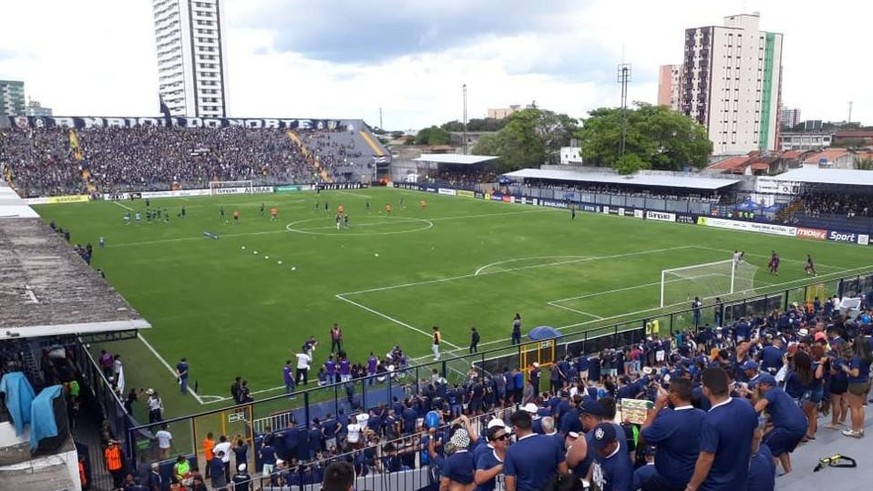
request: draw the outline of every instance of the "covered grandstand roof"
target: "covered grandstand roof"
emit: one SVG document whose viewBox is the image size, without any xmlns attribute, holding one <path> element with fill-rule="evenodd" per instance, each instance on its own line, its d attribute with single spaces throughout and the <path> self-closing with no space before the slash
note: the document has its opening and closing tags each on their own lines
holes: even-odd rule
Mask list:
<svg viewBox="0 0 873 491">
<path fill-rule="evenodd" d="M 471 155 L 455 154 L 423 154 L 418 158 L 413 159 L 413 161 L 442 164 L 467 165 L 472 165 L 486 162 L 498 159 L 500 157 L 494 156 Z"/>
<path fill-rule="evenodd" d="M 25 201 L 13 190 L 0 180 L 0 219 L 7 218 L 37 218 L 40 216 L 27 205 Z"/>
<path fill-rule="evenodd" d="M 816 166 L 805 166 L 798 169 L 792 170 L 769 178 L 778 181 L 800 183 L 841 185 L 869 186 L 873 186 L 873 171 L 845 169 L 823 168 Z"/>
<path fill-rule="evenodd" d="M 22 206 L 6 204 L 15 200 L 7 197 L 10 190 L 4 183 L 0 183 L 0 223 L 0 286 L 0 342 L 4 339 L 129 330 L 152 327 L 102 277 L 83 261 L 64 239 L 46 226 L 34 211 L 25 205 L 28 211 L 18 210 Z M 10 216 L 9 210 L 16 210 L 16 216 Z"/>
<path fill-rule="evenodd" d="M 739 180 L 702 177 L 646 174 L 637 174 L 629 176 L 624 176 L 608 173 L 585 172 L 562 170 L 523 169 L 505 174 L 506 177 L 515 178 L 525 178 L 566 181 L 599 183 L 643 186 L 714 190 L 730 186 L 740 182 Z"/>
</svg>

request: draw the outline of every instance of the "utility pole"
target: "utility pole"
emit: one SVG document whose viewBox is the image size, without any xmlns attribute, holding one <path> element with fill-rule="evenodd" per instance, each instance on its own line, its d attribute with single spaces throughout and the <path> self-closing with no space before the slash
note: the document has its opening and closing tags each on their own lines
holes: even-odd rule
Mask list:
<svg viewBox="0 0 873 491">
<path fill-rule="evenodd" d="M 379 110 L 379 128 L 384 131 L 383 120 L 383 114 L 382 107 L 380 107 Z"/>
<path fill-rule="evenodd" d="M 468 138 L 467 137 L 467 86 L 465 82 L 462 86 L 463 96 L 463 154 L 466 155 L 467 153 Z"/>
<path fill-rule="evenodd" d="M 848 116 L 847 123 L 851 123 L 852 117 L 853 101 L 849 101 L 848 104 Z"/>
<path fill-rule="evenodd" d="M 627 99 L 628 85 L 631 79 L 631 65 L 628 63 L 622 63 L 618 65 L 617 74 L 617 80 L 621 85 L 621 136 L 619 154 L 619 158 L 623 157 L 625 153 L 627 125 Z"/>
</svg>

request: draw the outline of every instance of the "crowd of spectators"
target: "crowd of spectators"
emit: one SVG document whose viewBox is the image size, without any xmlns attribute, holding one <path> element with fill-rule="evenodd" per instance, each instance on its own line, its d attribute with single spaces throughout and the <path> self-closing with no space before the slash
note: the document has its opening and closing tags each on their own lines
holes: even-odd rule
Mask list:
<svg viewBox="0 0 873 491">
<path fill-rule="evenodd" d="M 437 183 L 449 187 L 463 189 L 474 190 L 477 184 L 492 183 L 497 182 L 498 174 L 495 169 L 487 168 L 481 169 L 465 169 L 461 170 L 455 169 L 441 169 L 435 177 L 428 179 L 432 183 Z"/>
<path fill-rule="evenodd" d="M 837 215 L 850 218 L 858 216 L 863 217 L 867 217 L 871 216 L 870 211 L 873 207 L 873 196 L 867 195 L 849 195 L 842 193 L 806 192 L 801 195 L 799 199 L 802 205 L 802 210 L 804 214 L 812 216 L 831 215 Z"/>
<path fill-rule="evenodd" d="M 51 128 L 23 130 L 3 130 L 0 134 L 0 161 L 7 169 L 6 176 L 21 194 L 28 197 L 87 193 L 90 188 L 100 193 L 113 193 L 167 190 L 174 186 L 191 189 L 208 187 L 209 181 L 228 181 L 251 180 L 263 185 L 320 182 L 322 177 L 315 167 L 315 157 L 329 179 L 338 182 L 370 175 L 367 164 L 372 165 L 373 153 L 367 148 L 358 148 L 355 134 L 340 130 L 297 130 L 307 151 L 303 150 L 281 129 L 252 129 L 240 127 L 214 128 L 191 128 L 138 126 L 130 128 L 91 128 L 76 130 L 77 149 L 70 142 L 69 129 Z M 358 176 L 347 168 L 360 169 Z"/>
<path fill-rule="evenodd" d="M 821 428 L 840 432 L 848 438 L 863 438 L 871 356 L 873 312 L 864 308 L 851 319 L 830 298 L 763 316 L 661 336 L 653 332 L 643 343 L 622 349 L 607 349 L 597 355 L 570 355 L 549 366 L 507 367 L 487 374 L 473 368 L 461 381 L 452 384 L 436 371 L 427 379 L 410 381 L 408 396 L 374 408 L 308 421 L 290 422 L 287 427 L 260 435 L 255 450 L 263 467 L 260 479 L 263 486 L 302 485 L 321 482 L 325 467 L 333 462 L 349 462 L 358 478 L 428 467 L 449 484 L 512 482 L 515 489 L 536 489 L 565 471 L 617 491 L 641 489 L 698 489 L 719 480 L 731 480 L 740 490 L 751 479 L 757 480 L 754 489 L 774 489 L 776 473 L 792 472 L 790 455 L 799 444 L 812 444 Z M 630 422 L 622 407 L 623 399 L 649 400 L 652 404 L 644 422 Z M 532 467 L 524 458 L 534 455 L 555 455 Z M 502 463 L 482 457 L 499 451 Z M 820 413 L 830 417 L 830 423 L 818 425 Z M 701 461 L 707 463 L 708 472 L 696 473 Z M 627 462 L 611 461 L 616 454 Z M 511 444 L 503 435 L 513 433 Z M 439 424 L 431 420 L 435 411 Z"/>
<path fill-rule="evenodd" d="M 67 131 L 62 128 L 46 128 L 46 129 L 22 131 L 16 130 L 0 130 L 0 167 L 4 167 L 4 176 L 15 189 L 24 197 L 83 194 L 87 192 L 87 184 L 83 181 L 81 169 L 73 160 L 70 149 Z"/>
<path fill-rule="evenodd" d="M 638 186 L 625 186 L 588 183 L 565 184 L 563 185 L 543 183 L 538 187 L 541 187 L 569 192 L 577 192 L 614 195 L 633 197 L 641 197 L 655 199 L 688 200 L 714 204 L 734 204 L 732 203 L 723 201 L 726 197 L 716 192 L 709 194 L 705 194 L 698 192 L 680 193 L 676 191 L 672 193 L 666 192 L 655 192 L 651 190 L 643 190 Z"/>
</svg>

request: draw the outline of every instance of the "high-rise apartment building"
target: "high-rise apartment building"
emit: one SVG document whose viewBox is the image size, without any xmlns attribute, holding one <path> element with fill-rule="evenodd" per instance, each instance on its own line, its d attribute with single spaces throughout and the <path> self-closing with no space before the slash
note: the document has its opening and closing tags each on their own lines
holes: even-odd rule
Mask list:
<svg viewBox="0 0 873 491">
<path fill-rule="evenodd" d="M 712 26 L 686 29 L 683 73 L 681 83 L 681 110 L 706 126 L 716 154 L 742 154 L 755 150 L 777 150 L 779 146 L 781 80 L 782 34 L 766 32 L 759 29 L 759 13 L 729 16 L 724 19 L 724 26 Z"/>
<path fill-rule="evenodd" d="M 786 108 L 782 108 L 780 112 L 780 122 L 782 127 L 791 128 L 796 127 L 801 121 L 801 110 L 796 108 L 792 109 Z"/>
<path fill-rule="evenodd" d="M 24 82 L 20 81 L 16 81 L 0 80 L 0 116 L 16 116 L 25 114 L 25 103 Z"/>
<path fill-rule="evenodd" d="M 225 57 L 226 49 L 224 36 L 223 0 L 153 0 L 153 9 L 159 85 L 159 95 L 173 116 L 202 117 L 225 117 L 227 113 L 227 65 Z"/>
<path fill-rule="evenodd" d="M 659 69 L 659 83 L 657 104 L 661 106 L 669 107 L 674 110 L 679 111 L 681 108 L 681 93 L 682 65 L 662 65 Z"/>
</svg>

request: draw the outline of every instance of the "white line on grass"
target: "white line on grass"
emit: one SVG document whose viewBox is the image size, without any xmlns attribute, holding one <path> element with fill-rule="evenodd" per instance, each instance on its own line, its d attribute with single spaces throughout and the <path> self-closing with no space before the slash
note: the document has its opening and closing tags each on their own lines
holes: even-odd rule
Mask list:
<svg viewBox="0 0 873 491">
<path fill-rule="evenodd" d="M 138 337 L 142 342 L 157 358 L 168 370 L 172 375 L 175 379 L 176 372 L 168 363 L 154 348 L 145 338 L 142 333 L 138 333 Z M 188 390 L 195 399 L 202 405 L 204 403 L 201 397 L 189 386 Z"/>
<path fill-rule="evenodd" d="M 134 209 L 123 204 L 117 201 L 112 201 L 113 204 L 129 211 L 134 211 Z"/>
<path fill-rule="evenodd" d="M 346 298 L 341 294 L 334 295 L 339 299 L 369 312 L 385 319 L 419 333 L 430 338 L 432 336 L 431 333 L 426 332 L 411 325 L 364 305 Z M 444 343 L 454 348 L 459 349 L 460 347 L 442 338 Z"/>
<path fill-rule="evenodd" d="M 538 264 L 498 270 L 493 272 L 475 273 L 444 278 L 402 284 L 341 293 L 340 295 L 349 296 L 415 286 L 440 283 L 481 276 L 554 266 L 600 260 L 616 259 L 684 249 L 694 248 L 697 246 L 683 246 L 677 247 L 642 251 L 604 256 L 586 256 L 575 259 Z"/>
<path fill-rule="evenodd" d="M 554 302 L 548 302 L 548 306 L 549 305 L 553 307 L 562 309 L 583 315 L 594 318 L 602 321 L 603 317 L 593 314 L 579 310 L 564 306 Z"/>
</svg>

